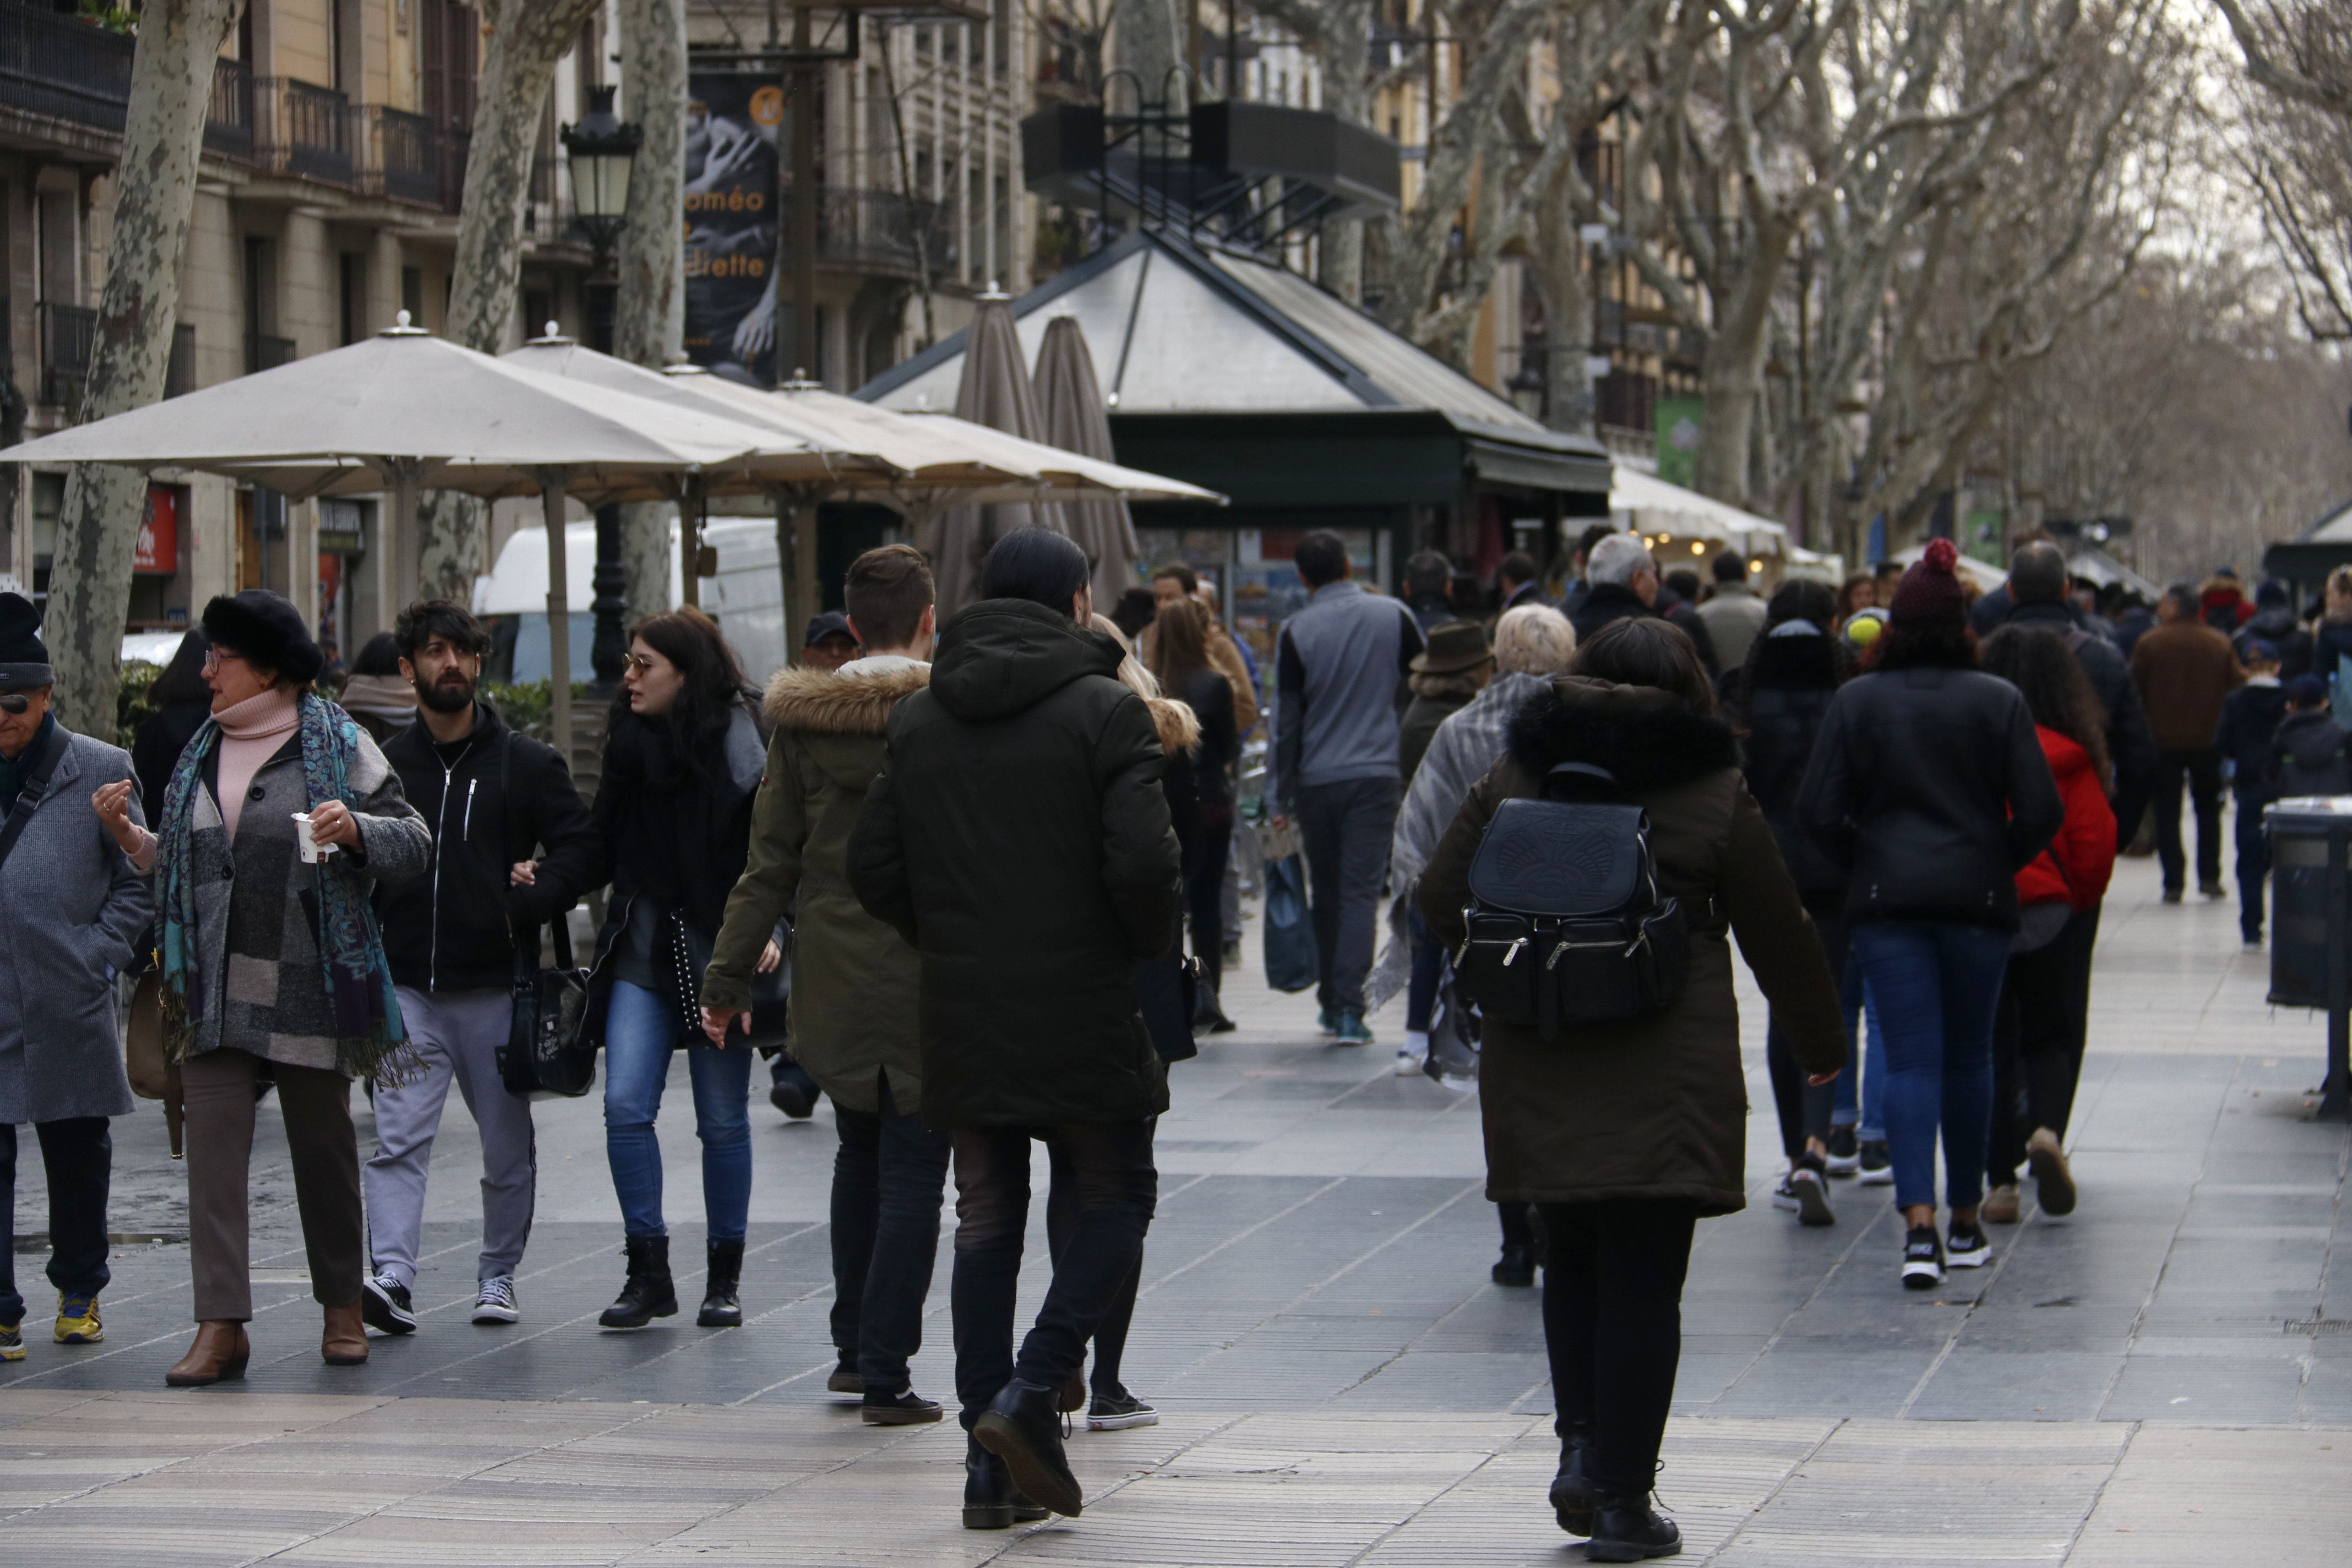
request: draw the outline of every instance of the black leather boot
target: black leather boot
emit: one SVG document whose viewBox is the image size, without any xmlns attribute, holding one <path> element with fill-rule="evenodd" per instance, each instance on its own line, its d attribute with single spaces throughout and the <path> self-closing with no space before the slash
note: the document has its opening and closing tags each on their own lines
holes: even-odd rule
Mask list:
<svg viewBox="0 0 2352 1568">
<path fill-rule="evenodd" d="M 972 1436 L 982 1447 L 1004 1460 L 1015 1487 L 1055 1513 L 1075 1518 L 1082 1512 L 1083 1493 L 1067 1463 L 1061 1435 L 1061 1417 L 1056 1409 L 1058 1390 L 1014 1379 L 1008 1383 L 973 1426 Z"/>
<path fill-rule="evenodd" d="M 1562 1432 L 1562 1458 L 1556 1478 L 1549 1489 L 1549 1500 L 1562 1530 L 1573 1535 L 1589 1537 L 1592 1534 L 1596 1494 L 1591 1477 L 1592 1438 L 1590 1424 L 1573 1423 Z"/>
<path fill-rule="evenodd" d="M 737 1295 L 745 1243 L 740 1239 L 731 1241 L 712 1241 L 708 1243 L 707 1289 L 698 1315 L 698 1327 L 740 1327 L 744 1320 Z"/>
<path fill-rule="evenodd" d="M 1591 1538 L 1585 1549 L 1588 1562 L 1629 1563 L 1675 1555 L 1682 1550 L 1679 1528 L 1647 1506 L 1647 1493 L 1627 1494 L 1602 1491 L 1596 1498 Z"/>
<path fill-rule="evenodd" d="M 618 1299 L 599 1317 L 600 1327 L 610 1329 L 636 1329 L 645 1327 L 653 1318 L 674 1316 L 678 1309 L 668 1261 L 667 1237 L 626 1237 L 627 1276 Z"/>
<path fill-rule="evenodd" d="M 972 1530 L 996 1530 L 1009 1528 L 1017 1522 L 1033 1522 L 1048 1517 L 1048 1510 L 1035 1504 L 1014 1487 L 1003 1461 L 968 1436 L 966 1464 L 967 1474 L 963 1505 L 963 1526 Z"/>
</svg>

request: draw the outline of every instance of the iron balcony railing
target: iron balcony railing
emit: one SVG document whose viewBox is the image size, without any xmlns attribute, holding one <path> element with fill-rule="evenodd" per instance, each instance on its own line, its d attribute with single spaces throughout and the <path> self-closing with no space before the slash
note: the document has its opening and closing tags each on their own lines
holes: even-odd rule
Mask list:
<svg viewBox="0 0 2352 1568">
<path fill-rule="evenodd" d="M 268 170 L 339 186 L 355 187 L 361 163 L 356 154 L 359 117 L 343 93 L 290 78 L 267 78 L 255 80 L 256 160 Z"/>
<path fill-rule="evenodd" d="M 817 250 L 820 260 L 914 275 L 919 269 L 917 236 L 921 235 L 930 273 L 937 279 L 951 271 L 957 261 L 957 247 L 951 211 L 945 204 L 910 198 L 887 191 L 824 188 L 819 192 Z M 782 215 L 787 236 L 793 218 L 796 192 L 783 191 Z"/>
<path fill-rule="evenodd" d="M 428 206 L 456 208 L 457 191 L 445 191 L 439 132 L 428 117 L 383 107 L 368 110 L 369 188 L 373 194 Z"/>
<path fill-rule="evenodd" d="M 90 364 L 98 312 L 92 308 L 43 301 L 37 306 L 41 356 L 38 401 L 73 412 L 79 409 Z"/>
<path fill-rule="evenodd" d="M 135 44 L 133 38 L 20 0 L 0 0 L 0 105 L 116 133 L 122 129 L 131 90 Z M 237 60 L 217 61 L 205 134 L 206 149 L 231 156 L 249 155 L 252 145 L 252 114 L 249 68 Z"/>
</svg>

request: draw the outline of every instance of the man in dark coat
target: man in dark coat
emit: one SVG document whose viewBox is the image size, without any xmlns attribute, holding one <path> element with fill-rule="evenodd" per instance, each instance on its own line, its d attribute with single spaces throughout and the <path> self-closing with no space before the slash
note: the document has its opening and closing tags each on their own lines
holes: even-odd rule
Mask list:
<svg viewBox="0 0 2352 1568">
<path fill-rule="evenodd" d="M 2126 657 L 2111 643 L 2084 626 L 2082 614 L 2065 601 L 2069 575 L 2064 556 L 2055 544 L 2041 540 L 2016 551 L 2007 585 L 2013 601 L 2005 623 L 2044 626 L 2064 640 L 2098 696 L 2105 715 L 2105 738 L 2114 770 L 2109 799 L 2116 818 L 2119 848 L 2130 841 L 2153 791 L 2158 762 L 2156 746 L 2143 702 Z"/>
<path fill-rule="evenodd" d="M 1588 642 L 1601 627 L 1616 620 L 1652 615 L 1660 592 L 1660 575 L 1654 557 L 1642 537 L 1630 533 L 1613 533 L 1595 543 L 1588 560 L 1584 596 L 1568 612 L 1580 647 Z"/>
<path fill-rule="evenodd" d="M 1084 552 L 1060 533 L 1030 528 L 1000 540 L 982 568 L 982 599 L 955 615 L 943 633 L 929 687 L 900 700 L 887 723 L 884 771 L 872 785 L 847 848 L 848 883 L 866 910 L 902 933 L 921 955 L 921 1090 L 924 1119 L 951 1133 L 958 1199 L 952 1295 L 961 1420 L 979 1448 L 1004 1461 L 1011 1487 L 968 1453 L 965 1524 L 975 1529 L 1009 1525 L 1024 1498 L 1062 1515 L 1079 1514 L 1083 1497 L 1063 1454 L 1056 1394 L 1079 1369 L 1087 1339 L 1136 1264 L 1156 1200 L 1151 1125 L 1168 1103 L 1165 1075 L 1134 999 L 1132 965 L 1169 951 L 1181 902 L 1180 849 L 1160 784 L 1163 750 L 1149 708 L 1115 676 L 1124 653 L 1115 638 L 1088 629 L 1090 570 Z M 1076 1170 L 1081 1215 L 1016 1362 L 1012 1345 L 1034 1138 L 1060 1142 Z"/>
<path fill-rule="evenodd" d="M 2284 683 L 2312 671 L 2313 637 L 2290 607 L 2286 584 L 2274 579 L 2264 582 L 2256 592 L 2256 614 L 2232 637 L 2232 646 L 2242 664 L 2250 664 L 2248 647 L 2258 640 L 2270 645 L 2275 654 L 2280 682 Z"/>
<path fill-rule="evenodd" d="M 2129 668 L 2141 693 L 2159 756 L 2153 796 L 2164 901 L 2179 902 L 2183 895 L 2186 869 L 2180 822 L 2182 784 L 2187 783 L 2197 821 L 2198 889 L 2207 898 L 2221 898 L 2220 805 L 2221 756 L 2215 742 L 2222 702 L 2246 679 L 2226 635 L 2199 618 L 2197 591 L 2182 584 L 2168 590 L 2158 607 L 2160 625 L 2137 641 Z"/>
</svg>

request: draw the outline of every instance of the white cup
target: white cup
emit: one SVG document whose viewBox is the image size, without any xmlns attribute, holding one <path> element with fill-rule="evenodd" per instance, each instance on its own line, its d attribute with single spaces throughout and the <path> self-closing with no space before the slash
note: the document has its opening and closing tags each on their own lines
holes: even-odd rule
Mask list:
<svg viewBox="0 0 2352 1568">
<path fill-rule="evenodd" d="M 291 813 L 297 830 L 298 849 L 301 862 L 308 864 L 315 864 L 333 855 L 337 847 L 334 844 L 319 845 L 312 838 L 312 816 L 307 813 Z"/>
</svg>

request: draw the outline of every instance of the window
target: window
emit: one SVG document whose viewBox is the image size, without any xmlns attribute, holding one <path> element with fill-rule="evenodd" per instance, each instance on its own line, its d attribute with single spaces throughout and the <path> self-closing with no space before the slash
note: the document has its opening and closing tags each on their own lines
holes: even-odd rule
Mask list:
<svg viewBox="0 0 2352 1568">
<path fill-rule="evenodd" d="M 408 312 L 410 324 L 418 327 L 424 326 L 424 289 L 422 268 L 415 267 L 403 267 L 401 270 L 401 308 Z"/>
<path fill-rule="evenodd" d="M 339 257 L 339 310 L 340 343 L 346 345 L 354 343 L 366 335 L 365 254 L 359 252 L 341 252 Z"/>
</svg>

